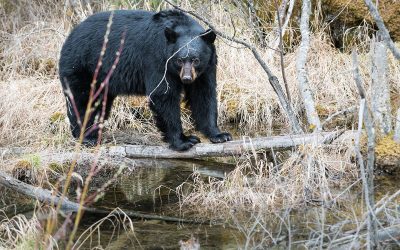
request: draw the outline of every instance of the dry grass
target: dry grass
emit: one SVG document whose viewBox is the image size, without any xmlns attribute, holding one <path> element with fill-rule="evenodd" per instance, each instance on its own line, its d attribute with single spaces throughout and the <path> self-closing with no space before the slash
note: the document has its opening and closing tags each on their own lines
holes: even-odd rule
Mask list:
<svg viewBox="0 0 400 250">
<path fill-rule="evenodd" d="M 348 146 L 306 146 L 288 155 L 277 154 L 277 158 L 283 158 L 282 164 L 274 165 L 270 156 L 264 159 L 252 160 L 252 155 L 242 159 L 237 159 L 237 167 L 224 180 L 212 179 L 207 181 L 196 177 L 192 193 L 182 195 L 181 205 L 195 210 L 203 216 L 211 214 L 218 215 L 223 219 L 230 219 L 232 211 L 250 211 L 277 212 L 289 208 L 294 209 L 306 204 L 324 204 L 341 203 L 344 199 L 341 192 L 358 178 L 357 169 L 355 163 L 351 163 Z"/>
<path fill-rule="evenodd" d="M 27 219 L 24 215 L 17 215 L 9 219 L 6 215 L 2 215 L 0 223 L 0 247 L 6 249 L 39 249 L 43 247 L 44 243 L 41 238 L 40 224 L 35 215 L 31 219 Z"/>
<path fill-rule="evenodd" d="M 38 14 L 50 3 L 39 0 L 29 13 L 21 13 L 21 9 L 10 15 L 13 19 L 0 21 L 3 26 L 9 26 L 8 32 L 3 32 L 1 36 L 5 38 L 0 49 L 1 73 L 0 88 L 2 95 L 0 102 L 0 146 L 51 147 L 63 147 L 71 142 L 65 114 L 65 106 L 57 74 L 57 63 L 60 49 L 65 38 L 69 31 L 69 19 L 63 14 L 61 6 L 53 6 L 56 14 L 44 17 Z M 286 116 L 282 114 L 274 92 L 269 84 L 265 73 L 248 50 L 234 47 L 225 41 L 217 41 L 219 59 L 218 76 L 219 122 L 223 125 L 233 121 L 240 134 L 266 135 L 289 132 Z M 358 96 L 352 79 L 350 55 L 342 53 L 332 48 L 327 38 L 317 32 L 312 38 L 308 64 L 310 83 L 315 95 L 317 105 L 322 117 L 357 104 Z M 153 136 L 159 134 L 153 125 L 145 98 L 120 98 L 108 123 L 108 131 L 112 133 L 119 130 L 129 130 L 139 134 L 149 133 Z M 295 111 L 303 117 L 303 110 L 297 87 L 295 61 L 297 50 L 285 54 L 287 77 Z M 212 14 L 214 22 L 228 33 L 234 28 L 230 23 L 232 13 L 220 10 L 219 5 L 215 5 Z M 389 78 L 394 93 L 399 93 L 400 68 L 391 57 Z M 367 84 L 369 81 L 369 65 L 368 54 L 361 57 L 361 72 Z M 270 64 L 271 69 L 278 75 L 281 81 L 279 61 L 276 54 Z M 238 36 L 251 38 L 250 30 L 235 27 Z M 146 119 L 138 119 L 134 112 L 138 106 L 142 106 L 142 112 Z M 187 114 L 183 120 L 186 129 L 193 129 Z M 261 53 L 266 57 L 270 51 L 260 48 Z M 55 122 L 53 118 L 58 114 L 60 119 Z M 24 2 L 20 6 L 28 5 L 32 3 Z"/>
<path fill-rule="evenodd" d="M 72 149 L 74 144 L 66 117 L 65 102 L 57 74 L 57 65 L 60 49 L 71 27 L 71 20 L 63 6 L 47 0 L 30 1 L 24 0 L 12 7 L 6 18 L 0 11 L 0 124 L 0 147 L 27 147 L 39 151 L 45 149 Z M 351 161 L 352 145 L 335 145 L 331 146 L 308 146 L 284 155 L 277 155 L 281 163 L 275 167 L 270 156 L 254 162 L 251 155 L 237 160 L 237 168 L 223 180 L 212 179 L 208 183 L 196 177 L 191 194 L 182 194 L 181 209 L 195 211 L 201 216 L 209 216 L 232 220 L 243 232 L 247 239 L 254 239 L 254 229 L 267 224 L 271 213 L 279 213 L 273 219 L 280 225 L 287 223 L 287 219 L 279 211 L 297 209 L 305 205 L 321 205 L 336 208 L 343 205 L 348 197 L 344 190 L 358 178 L 357 166 Z M 249 51 L 219 38 L 217 42 L 219 59 L 218 76 L 219 123 L 223 126 L 235 126 L 239 135 L 268 135 L 289 132 L 288 122 L 280 107 L 276 96 L 268 82 L 267 76 Z M 337 51 L 322 32 L 315 31 L 311 38 L 311 48 L 307 65 L 310 85 L 313 90 L 318 111 L 322 119 L 338 111 L 357 105 L 359 100 L 352 74 L 351 55 Z M 146 99 L 138 97 L 118 98 L 106 127 L 108 136 L 113 138 L 123 131 L 141 136 L 146 135 L 156 142 L 160 141 L 157 129 L 153 125 Z M 241 14 L 235 10 L 225 11 L 223 3 L 214 5 L 210 8 L 191 5 L 189 1 L 184 1 L 182 6 L 195 8 L 201 13 L 207 13 L 218 28 L 251 41 L 251 31 L 243 20 L 239 19 L 232 26 L 232 16 Z M 294 108 L 297 114 L 304 120 L 303 109 L 298 91 L 295 66 L 297 49 L 293 48 L 284 55 L 286 72 Z M 400 65 L 389 55 L 389 72 L 388 76 L 395 107 L 399 107 L 397 95 L 400 91 Z M 360 71 L 368 92 L 370 79 L 370 55 L 360 54 Z M 0 226 L 19 225 L 26 235 L 17 237 L 34 237 L 31 228 L 23 226 L 30 223 L 19 217 L 12 221 L 3 222 Z M 278 54 L 274 54 L 268 65 L 282 82 Z M 234 222 L 243 212 L 252 214 L 248 226 Z M 347 121 L 332 122 L 331 127 L 350 128 L 355 125 L 351 118 Z M 193 130 L 188 113 L 184 113 L 183 120 L 185 129 Z M 272 52 L 264 48 L 258 48 L 265 59 Z M 8 162 L 0 159 L 0 167 L 10 169 Z M 109 9 L 110 6 L 100 5 L 98 9 Z M 12 238 L 15 233 L 5 232 Z M 147 5 L 140 7 L 155 8 Z M 111 143 L 120 143 L 117 139 Z M 81 13 L 82 18 L 88 13 Z"/>
</svg>

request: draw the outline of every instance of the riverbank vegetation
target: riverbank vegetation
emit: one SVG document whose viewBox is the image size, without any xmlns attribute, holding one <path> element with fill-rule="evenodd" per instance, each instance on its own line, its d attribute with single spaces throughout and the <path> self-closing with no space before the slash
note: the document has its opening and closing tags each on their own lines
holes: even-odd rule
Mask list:
<svg viewBox="0 0 400 250">
<path fill-rule="evenodd" d="M 340 136 L 328 144 L 307 144 L 282 151 L 266 150 L 250 150 L 240 156 L 208 159 L 207 163 L 230 169 L 223 176 L 210 174 L 206 179 L 196 166 L 192 174 L 175 186 L 151 186 L 154 201 L 164 187 L 175 199 L 171 210 L 163 215 L 226 226 L 235 231 L 236 248 L 260 249 L 277 245 L 284 247 L 364 247 L 373 245 L 375 236 L 383 248 L 387 244 L 398 244 L 397 238 L 400 234 L 399 214 L 397 210 L 399 187 L 396 178 L 400 161 L 398 116 L 400 85 L 400 60 L 386 47 L 386 38 L 361 0 L 359 9 L 366 18 L 360 21 L 348 20 L 357 6 L 344 4 L 338 7 L 340 1 L 265 1 L 219 1 L 184 1 L 176 1 L 182 9 L 193 11 L 221 32 L 216 42 L 218 54 L 218 123 L 238 140 L 242 138 L 293 134 L 296 129 L 275 88 L 270 84 L 271 78 L 246 46 L 234 40 L 240 40 L 253 47 L 279 82 L 302 132 L 341 131 Z M 115 159 L 101 155 L 102 149 L 125 144 L 146 145 L 163 145 L 144 97 L 119 97 L 105 126 L 104 144 L 102 148 L 89 149 L 79 146 L 70 133 L 65 107 L 65 99 L 58 76 L 58 62 L 61 46 L 73 27 L 94 12 L 115 9 L 143 9 L 155 11 L 172 7 L 168 2 L 155 0 L 92 1 L 0 0 L 0 170 L 25 183 L 49 190 L 58 196 L 67 195 L 71 201 L 79 203 L 83 192 L 87 198 L 83 199 L 81 205 L 96 207 L 96 202 L 102 199 L 106 190 L 130 175 L 135 176 L 135 169 L 142 165 L 150 168 L 160 164 L 162 169 L 171 163 L 146 163 L 128 159 Z M 114 222 L 117 228 L 139 248 L 141 240 L 135 233 L 135 217 L 127 211 L 107 207 L 114 211 L 106 217 L 83 228 L 78 227 L 81 214 L 71 213 L 53 205 L 35 201 L 23 195 L 12 196 L 12 189 L 2 187 L 0 234 L 0 247 L 15 249 L 81 247 L 96 236 L 99 241 L 90 247 L 118 246 L 111 236 L 101 241 L 101 224 L 108 220 Z M 396 17 L 387 23 L 387 16 L 393 16 L 389 1 L 379 1 L 379 8 L 391 34 L 399 35 L 400 23 Z M 361 161 L 367 167 L 371 156 L 371 144 L 375 150 L 374 175 L 362 172 Z M 184 130 L 195 132 L 189 113 L 182 103 Z M 151 183 L 170 175 L 161 171 L 154 176 L 136 174 Z M 377 92 L 386 92 L 385 106 L 373 105 Z M 367 96 L 361 95 L 355 79 L 356 67 Z M 187 242 L 193 249 L 204 242 L 191 238 L 180 243 L 182 248 Z M 304 21 L 304 2 L 311 4 L 310 22 Z M 362 119 L 371 110 L 374 121 L 372 125 Z M 121 191 L 127 197 L 132 196 L 132 186 L 127 192 L 125 185 Z M 375 179 L 375 186 L 365 186 L 365 179 Z M 370 125 L 375 129 L 375 140 L 367 132 Z M 383 46 L 378 55 L 373 57 L 376 44 Z M 386 88 L 376 89 L 374 82 L 386 83 Z M 391 122 L 389 131 L 381 128 L 387 119 Z M 387 58 L 376 67 L 376 57 Z M 302 30 L 302 20 L 309 25 L 306 31 Z M 375 113 L 385 113 L 385 118 L 376 118 Z M 298 61 L 300 56 L 305 56 L 304 64 Z M 156 228 L 159 220 L 146 219 L 153 222 Z M 385 70 L 376 76 L 376 68 Z M 370 203 L 371 192 L 376 203 Z M 309 41 L 304 41 L 305 34 L 309 34 Z M 361 13 L 353 15 L 360 19 Z"/>
</svg>

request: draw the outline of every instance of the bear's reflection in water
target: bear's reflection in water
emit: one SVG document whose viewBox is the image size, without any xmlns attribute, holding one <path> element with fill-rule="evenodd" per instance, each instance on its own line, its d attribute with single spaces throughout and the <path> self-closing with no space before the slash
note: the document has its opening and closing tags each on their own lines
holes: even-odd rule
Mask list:
<svg viewBox="0 0 400 250">
<path fill-rule="evenodd" d="M 221 163 L 216 163 L 201 161 L 193 161 L 189 162 L 185 161 L 169 160 L 158 161 L 154 160 L 148 160 L 152 163 L 147 162 L 145 167 L 138 167 L 131 171 L 126 171 L 120 175 L 112 187 L 108 188 L 103 197 L 95 205 L 101 207 L 105 207 L 110 208 L 117 207 L 142 211 L 160 211 L 164 208 L 175 206 L 178 199 L 176 192 L 177 187 L 179 187 L 179 192 L 185 193 L 190 192 L 191 184 L 194 172 L 205 178 L 211 177 L 218 178 L 223 178 L 227 173 L 233 169 L 232 165 Z"/>
<path fill-rule="evenodd" d="M 151 197 L 158 190 L 162 190 L 161 186 L 165 183 L 165 178 L 170 170 L 167 168 L 156 168 L 152 169 L 146 168 L 139 168 L 135 174 L 129 175 L 122 175 L 119 182 L 121 189 L 125 195 L 128 201 L 133 202 Z"/>
</svg>

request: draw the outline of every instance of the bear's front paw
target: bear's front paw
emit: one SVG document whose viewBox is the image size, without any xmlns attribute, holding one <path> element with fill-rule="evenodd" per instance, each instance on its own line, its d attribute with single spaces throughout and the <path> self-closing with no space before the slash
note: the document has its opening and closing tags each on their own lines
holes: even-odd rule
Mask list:
<svg viewBox="0 0 400 250">
<path fill-rule="evenodd" d="M 170 147 L 172 150 L 179 151 L 185 151 L 193 147 L 195 144 L 189 141 L 185 141 L 187 142 L 174 143 L 170 145 Z"/>
<path fill-rule="evenodd" d="M 228 141 L 231 141 L 232 139 L 232 137 L 230 133 L 224 132 L 223 133 L 217 134 L 209 137 L 210 141 L 213 143 L 220 143 Z"/>
<path fill-rule="evenodd" d="M 93 147 L 97 145 L 97 138 L 84 138 L 82 142 L 82 146 L 83 145 L 87 147 Z"/>
<path fill-rule="evenodd" d="M 196 144 L 200 142 L 200 138 L 197 138 L 199 137 L 193 135 L 187 136 L 186 137 L 183 133 L 181 136 L 181 140 L 178 140 L 171 143 L 170 148 L 177 151 L 185 151 L 189 149 L 195 145 Z"/>
<path fill-rule="evenodd" d="M 192 135 L 188 135 L 190 136 L 184 136 L 184 139 L 183 140 L 187 142 L 192 142 L 190 143 L 196 144 L 201 142 L 199 137 Z"/>
</svg>

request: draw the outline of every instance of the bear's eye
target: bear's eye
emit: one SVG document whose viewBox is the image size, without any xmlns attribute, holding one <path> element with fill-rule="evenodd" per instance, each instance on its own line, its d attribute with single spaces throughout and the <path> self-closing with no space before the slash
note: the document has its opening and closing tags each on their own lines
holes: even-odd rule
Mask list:
<svg viewBox="0 0 400 250">
<path fill-rule="evenodd" d="M 184 65 L 183 64 L 183 60 L 180 58 L 179 57 L 176 61 L 176 63 L 180 66 Z"/>
<path fill-rule="evenodd" d="M 198 66 L 200 64 L 200 60 L 198 58 L 194 58 L 192 61 L 194 66 Z"/>
</svg>

